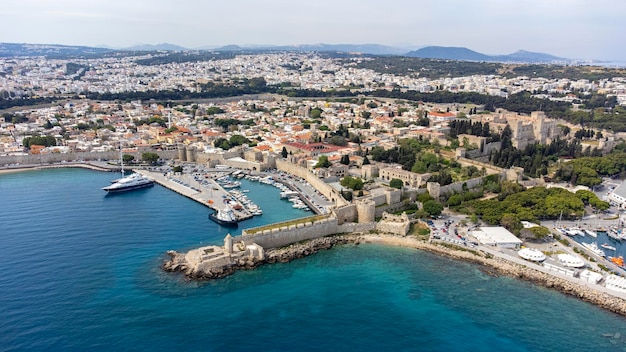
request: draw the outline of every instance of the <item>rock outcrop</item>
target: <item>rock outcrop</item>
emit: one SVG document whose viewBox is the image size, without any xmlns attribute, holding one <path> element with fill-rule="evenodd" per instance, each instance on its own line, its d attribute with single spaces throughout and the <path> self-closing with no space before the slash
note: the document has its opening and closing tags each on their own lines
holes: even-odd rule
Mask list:
<svg viewBox="0 0 626 352">
<path fill-rule="evenodd" d="M 250 270 L 264 264 L 285 263 L 317 253 L 320 250 L 329 249 L 338 244 L 358 243 L 358 235 L 338 235 L 315 239 L 294 244 L 284 247 L 267 250 L 263 259 L 247 257 L 237 258 L 229 263 L 220 263 L 216 265 L 199 265 L 189 262 L 187 254 L 174 251 L 167 251 L 170 259 L 163 262 L 162 267 L 164 270 L 172 272 L 180 272 L 190 279 L 199 280 L 206 280 L 222 278 L 227 276 L 239 270 Z"/>
</svg>

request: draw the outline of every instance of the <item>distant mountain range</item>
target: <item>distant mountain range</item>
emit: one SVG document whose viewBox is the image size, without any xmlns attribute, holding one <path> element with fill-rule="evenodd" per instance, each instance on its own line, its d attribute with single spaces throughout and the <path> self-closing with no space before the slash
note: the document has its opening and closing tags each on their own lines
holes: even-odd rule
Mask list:
<svg viewBox="0 0 626 352">
<path fill-rule="evenodd" d="M 199 49 L 191 49 L 168 43 L 164 43 L 155 45 L 145 44 L 119 49 L 99 47 L 71 46 L 51 44 L 32 44 L 0 43 L 0 57 L 23 56 L 69 57 L 76 56 L 91 56 L 123 51 L 176 51 L 199 50 L 226 51 L 291 51 L 314 52 L 335 52 L 358 53 L 373 55 L 389 55 L 436 59 L 467 61 L 535 63 L 566 62 L 571 60 L 554 56 L 549 54 L 531 52 L 521 50 L 508 55 L 487 55 L 462 47 L 452 47 L 430 46 L 407 52 L 408 49 L 376 44 L 324 44 L 273 46 L 269 45 L 263 46 L 246 46 L 230 45 L 219 47 L 206 47 Z"/>
<path fill-rule="evenodd" d="M 521 50 L 508 55 L 495 55 L 493 56 L 484 54 L 462 47 L 451 47 L 430 46 L 406 53 L 406 56 L 423 58 L 468 61 L 504 62 L 542 63 L 557 62 L 566 62 L 572 60 L 554 56 L 549 54 L 532 52 Z"/>
</svg>

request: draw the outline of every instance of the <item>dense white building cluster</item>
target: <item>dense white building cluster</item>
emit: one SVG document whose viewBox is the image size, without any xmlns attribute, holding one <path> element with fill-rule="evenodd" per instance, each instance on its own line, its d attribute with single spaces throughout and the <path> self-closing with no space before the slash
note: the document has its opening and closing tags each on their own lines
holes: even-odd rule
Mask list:
<svg viewBox="0 0 626 352">
<path fill-rule="evenodd" d="M 383 88 L 396 88 L 426 92 L 443 89 L 455 92 L 475 92 L 499 96 L 504 96 L 522 91 L 546 91 L 552 93 L 568 93 L 573 89 L 617 95 L 620 103 L 626 103 L 626 79 L 601 80 L 597 81 L 519 77 L 511 78 L 495 75 L 476 75 L 464 77 L 449 77 L 438 79 L 422 78 L 417 71 L 409 76 L 400 76 L 378 73 L 371 70 L 356 68 L 356 62 L 346 64 L 338 59 L 325 58 L 309 53 L 270 53 L 272 54 L 239 55 L 232 58 L 197 62 L 172 63 L 159 65 L 140 65 L 137 60 L 154 58 L 155 54 L 136 56 L 93 59 L 51 60 L 42 58 L 0 59 L 0 93 L 5 97 L 74 95 L 84 93 L 117 93 L 135 91 L 185 90 L 195 92 L 202 83 L 243 78 L 263 77 L 268 84 L 291 83 L 294 87 L 325 90 L 329 89 L 358 88 L 365 91 Z M 76 73 L 67 74 L 67 66 L 69 62 L 82 66 Z"/>
</svg>

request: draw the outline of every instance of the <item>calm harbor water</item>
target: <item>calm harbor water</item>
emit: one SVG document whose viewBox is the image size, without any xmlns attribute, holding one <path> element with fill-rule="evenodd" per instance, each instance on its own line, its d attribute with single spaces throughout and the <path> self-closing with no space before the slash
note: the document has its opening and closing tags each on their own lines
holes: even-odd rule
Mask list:
<svg viewBox="0 0 626 352">
<path fill-rule="evenodd" d="M 457 262 L 416 250 L 369 245 L 339 247 L 289 264 L 270 265 L 211 282 L 187 282 L 180 276 L 162 272 L 159 267 L 167 249 L 185 250 L 209 243 L 220 243 L 228 231 L 207 219 L 209 209 L 160 186 L 107 197 L 101 189 L 115 175 L 84 170 L 60 169 L 0 175 L 0 198 L 3 210 L 0 219 L 0 265 L 4 271 L 0 278 L 0 351 L 169 350 L 201 351 L 298 350 L 538 351 L 626 351 L 626 319 L 564 295 L 509 278 L 488 276 L 475 265 Z M 309 215 L 280 200 L 276 188 L 244 180 L 243 188 L 250 189 L 248 196 L 263 208 L 264 215 L 241 224 L 240 228 Z"/>
</svg>

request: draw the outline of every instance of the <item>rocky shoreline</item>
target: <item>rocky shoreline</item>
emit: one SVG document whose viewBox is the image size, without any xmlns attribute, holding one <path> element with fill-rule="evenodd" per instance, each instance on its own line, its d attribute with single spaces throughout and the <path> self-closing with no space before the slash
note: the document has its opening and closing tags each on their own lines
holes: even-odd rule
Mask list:
<svg viewBox="0 0 626 352">
<path fill-rule="evenodd" d="M 378 236 L 366 235 L 363 242 L 403 246 L 425 250 L 454 259 L 461 260 L 478 264 L 484 265 L 487 273 L 493 275 L 493 273 L 503 275 L 527 281 L 537 285 L 556 290 L 593 304 L 599 307 L 626 317 L 626 300 L 564 279 L 547 274 L 529 267 L 514 263 L 501 258 L 475 254 L 467 251 L 459 250 L 452 250 L 449 248 L 409 238 L 402 238 L 395 236 Z"/>
<path fill-rule="evenodd" d="M 478 251 L 473 252 L 457 250 L 408 237 L 402 237 L 390 235 L 352 234 L 325 237 L 290 245 L 282 248 L 268 249 L 265 253 L 265 257 L 261 260 L 246 258 L 240 258 L 233 264 L 215 267 L 209 270 L 195 271 L 186 263 L 185 254 L 172 251 L 167 252 L 171 258 L 163 263 L 162 268 L 167 271 L 183 273 L 188 280 L 207 280 L 223 278 L 240 270 L 250 270 L 264 264 L 285 263 L 314 254 L 320 250 L 332 248 L 336 245 L 370 243 L 399 246 L 420 249 L 435 253 L 450 258 L 483 265 L 487 273 L 491 275 L 504 275 L 520 279 L 564 293 L 626 317 L 626 300 L 546 273 L 496 257 L 490 256 Z"/>
</svg>

